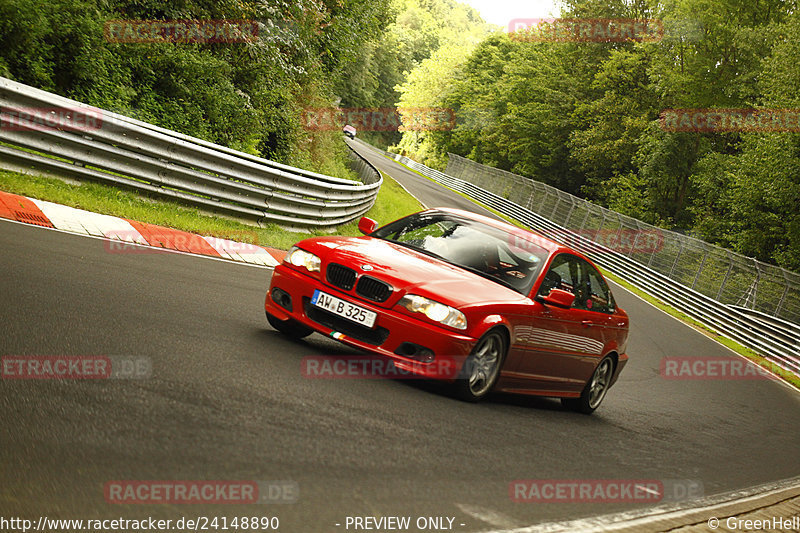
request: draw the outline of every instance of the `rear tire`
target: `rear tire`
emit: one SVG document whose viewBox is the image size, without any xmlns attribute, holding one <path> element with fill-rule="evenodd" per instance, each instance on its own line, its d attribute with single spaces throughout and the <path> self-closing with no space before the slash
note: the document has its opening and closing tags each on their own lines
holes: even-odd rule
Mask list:
<svg viewBox="0 0 800 533">
<path fill-rule="evenodd" d="M 291 318 L 284 321 L 280 320 L 267 312 L 266 315 L 268 321 L 272 327 L 281 333 L 293 339 L 301 339 L 313 333 L 313 330 Z"/>
<path fill-rule="evenodd" d="M 579 398 L 562 398 L 561 401 L 566 408 L 585 414 L 591 414 L 598 408 L 607 393 L 615 367 L 613 357 L 605 356 L 598 365 L 583 390 Z"/>
<path fill-rule="evenodd" d="M 482 399 L 490 393 L 498 379 L 507 350 L 507 339 L 499 329 L 494 329 L 485 334 L 476 344 L 471 353 L 466 360 L 455 385 L 457 394 L 463 401 L 476 402 Z"/>
</svg>

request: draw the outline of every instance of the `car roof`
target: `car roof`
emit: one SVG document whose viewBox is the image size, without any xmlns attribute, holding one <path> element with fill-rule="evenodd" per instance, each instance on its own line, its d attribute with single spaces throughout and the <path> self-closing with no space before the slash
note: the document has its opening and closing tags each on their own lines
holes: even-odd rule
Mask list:
<svg viewBox="0 0 800 533">
<path fill-rule="evenodd" d="M 551 253 L 568 252 L 587 260 L 593 264 L 585 255 L 569 247 L 551 239 L 533 230 L 513 225 L 504 221 L 464 210 L 452 208 L 439 207 L 429 209 L 423 212 L 430 213 L 439 212 L 452 214 L 462 218 L 465 218 L 481 222 L 519 237 L 526 239 L 535 238 L 535 243 Z"/>
</svg>

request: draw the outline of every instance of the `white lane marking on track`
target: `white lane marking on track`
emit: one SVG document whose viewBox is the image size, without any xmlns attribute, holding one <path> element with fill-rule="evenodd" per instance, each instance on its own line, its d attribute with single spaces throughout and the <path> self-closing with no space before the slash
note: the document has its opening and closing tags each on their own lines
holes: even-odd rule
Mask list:
<svg viewBox="0 0 800 533">
<path fill-rule="evenodd" d="M 641 526 L 663 520 L 673 520 L 696 515 L 705 515 L 696 521 L 704 523 L 709 515 L 713 515 L 716 510 L 766 499 L 773 495 L 800 486 L 800 477 L 790 479 L 711 497 L 704 498 L 694 503 L 682 504 L 628 511 L 575 520 L 545 523 L 518 528 L 495 530 L 486 533 L 571 533 L 577 531 L 584 533 L 599 533 Z"/>
<path fill-rule="evenodd" d="M 519 527 L 519 522 L 510 517 L 497 512 L 493 510 L 477 506 L 457 503 L 456 506 L 461 509 L 464 513 L 476 519 L 495 527 L 508 528 L 514 528 Z"/>
</svg>

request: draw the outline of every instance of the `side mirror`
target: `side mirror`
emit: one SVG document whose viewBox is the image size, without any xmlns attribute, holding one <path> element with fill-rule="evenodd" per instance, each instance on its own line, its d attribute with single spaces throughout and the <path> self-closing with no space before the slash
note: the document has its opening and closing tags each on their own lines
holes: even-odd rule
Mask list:
<svg viewBox="0 0 800 533">
<path fill-rule="evenodd" d="M 548 295 L 541 296 L 537 296 L 536 300 L 546 304 L 554 305 L 559 307 L 568 308 L 572 306 L 576 296 L 571 292 L 560 289 L 551 289 Z"/>
<path fill-rule="evenodd" d="M 370 234 L 376 230 L 379 224 L 374 220 L 367 217 L 363 217 L 359 220 L 358 227 L 359 231 L 365 235 Z"/>
</svg>

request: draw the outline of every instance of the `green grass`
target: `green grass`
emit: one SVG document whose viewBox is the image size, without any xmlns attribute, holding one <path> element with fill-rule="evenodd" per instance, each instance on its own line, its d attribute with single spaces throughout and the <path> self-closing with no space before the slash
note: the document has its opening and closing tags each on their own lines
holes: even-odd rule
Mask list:
<svg viewBox="0 0 800 533">
<path fill-rule="evenodd" d="M 738 354 L 771 371 L 796 388 L 800 389 L 800 376 L 791 372 L 778 368 L 767 359 L 756 352 L 727 337 L 721 335 L 684 313 L 634 286 L 620 277 L 606 270 L 601 268 L 603 275 L 664 312 L 674 317 L 703 334 L 717 341 Z M 443 186 L 502 218 L 511 224 L 526 229 L 530 229 L 522 223 L 460 192 L 440 184 L 439 185 Z M 391 160 L 420 176 L 436 183 L 433 179 L 399 162 L 387 157 Z"/>
<path fill-rule="evenodd" d="M 173 202 L 146 198 L 134 193 L 95 183 L 71 184 L 56 178 L 23 174 L 0 170 L 0 190 L 90 211 L 168 227 L 208 236 L 244 241 L 285 250 L 298 241 L 310 236 L 331 234 L 348 235 L 360 235 L 356 221 L 327 230 L 294 231 L 272 224 L 262 228 L 225 218 L 206 214 L 198 210 Z M 374 205 L 366 215 L 383 224 L 422 209 L 421 205 L 391 178 L 384 174 L 384 181 Z"/>
</svg>

